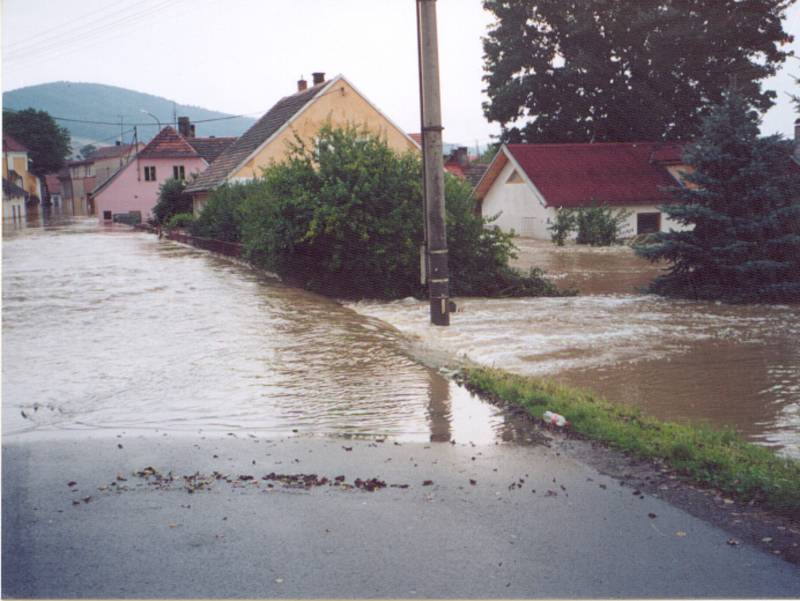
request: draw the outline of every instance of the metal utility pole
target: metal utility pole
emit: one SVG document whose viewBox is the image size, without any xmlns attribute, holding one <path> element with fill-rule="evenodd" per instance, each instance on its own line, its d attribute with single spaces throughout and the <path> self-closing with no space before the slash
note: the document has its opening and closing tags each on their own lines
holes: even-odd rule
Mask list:
<svg viewBox="0 0 800 601">
<path fill-rule="evenodd" d="M 423 186 L 425 201 L 427 276 L 430 302 L 431 324 L 444 326 L 449 325 L 450 308 L 448 256 L 445 221 L 443 155 L 438 56 L 436 17 L 436 0 L 416 0 L 420 80 L 422 148 L 423 152 Z"/>
</svg>

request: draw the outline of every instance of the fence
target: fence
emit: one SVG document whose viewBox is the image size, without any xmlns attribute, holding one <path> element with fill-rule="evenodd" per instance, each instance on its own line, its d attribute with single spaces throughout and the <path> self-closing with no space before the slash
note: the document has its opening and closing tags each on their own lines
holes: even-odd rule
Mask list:
<svg viewBox="0 0 800 601">
<path fill-rule="evenodd" d="M 238 243 L 227 242 L 214 239 L 194 237 L 184 232 L 176 231 L 171 231 L 166 234 L 167 238 L 174 241 L 194 246 L 212 252 L 235 258 L 240 259 L 242 255 L 242 245 Z"/>
</svg>

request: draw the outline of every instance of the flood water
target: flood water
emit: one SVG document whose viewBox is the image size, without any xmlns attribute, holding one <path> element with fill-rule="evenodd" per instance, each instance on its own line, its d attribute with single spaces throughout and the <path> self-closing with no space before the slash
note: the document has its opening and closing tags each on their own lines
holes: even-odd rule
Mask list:
<svg viewBox="0 0 800 601">
<path fill-rule="evenodd" d="M 238 264 L 121 226 L 102 227 L 94 220 L 79 220 L 61 224 L 3 230 L 3 435 L 65 435 L 87 431 L 156 430 L 164 432 L 247 433 L 365 436 L 389 435 L 401 440 L 457 440 L 488 444 L 498 440 L 520 440 L 528 435 L 515 423 L 439 374 L 408 358 L 403 338 L 394 329 L 324 298 L 287 287 Z"/>
<path fill-rule="evenodd" d="M 664 299 L 638 292 L 661 269 L 637 258 L 628 247 L 597 249 L 574 247 L 558 248 L 549 243 L 521 240 L 518 266 L 538 265 L 546 269 L 560 285 L 578 286 L 582 293 L 579 297 L 505 300 L 460 299 L 459 312 L 453 315 L 450 329 L 427 326 L 427 303 L 359 303 L 353 306 L 362 313 L 389 322 L 424 348 L 442 349 L 481 364 L 499 367 L 518 373 L 550 377 L 562 383 L 592 389 L 611 400 L 635 404 L 649 414 L 676 421 L 701 421 L 735 428 L 752 441 L 771 446 L 790 456 L 800 457 L 800 307 L 775 305 L 733 306 L 714 303 Z"/>
</svg>

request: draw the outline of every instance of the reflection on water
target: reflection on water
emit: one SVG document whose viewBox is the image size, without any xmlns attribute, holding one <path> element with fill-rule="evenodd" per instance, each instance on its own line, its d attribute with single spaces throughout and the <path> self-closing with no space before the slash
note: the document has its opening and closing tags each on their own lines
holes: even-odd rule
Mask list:
<svg viewBox="0 0 800 601">
<path fill-rule="evenodd" d="M 64 221 L 50 220 L 5 235 L 3 249 L 3 434 L 64 432 L 68 430 L 141 428 L 180 431 L 234 431 L 347 435 L 352 436 L 389 435 L 409 440 L 471 440 L 478 443 L 527 438 L 524 428 L 437 373 L 409 359 L 397 331 L 324 298 L 287 287 L 233 263 L 120 226 L 98 226 L 96 219 Z"/>
<path fill-rule="evenodd" d="M 567 384 L 593 389 L 613 400 L 636 404 L 657 417 L 675 420 L 699 420 L 733 427 L 754 441 L 783 449 L 786 454 L 800 457 L 800 306 L 731 306 L 713 303 L 662 299 L 654 296 L 630 293 L 632 283 L 645 284 L 654 273 L 652 267 L 632 256 L 629 249 L 560 249 L 530 241 L 523 243 L 526 264 L 561 265 L 560 277 L 563 281 L 588 283 L 594 294 L 571 298 L 491 300 L 462 298 L 450 328 L 429 327 L 425 302 L 359 303 L 352 306 L 361 313 L 392 324 L 424 348 L 442 350 L 481 364 L 499 367 L 519 373 L 552 377 Z"/>
</svg>

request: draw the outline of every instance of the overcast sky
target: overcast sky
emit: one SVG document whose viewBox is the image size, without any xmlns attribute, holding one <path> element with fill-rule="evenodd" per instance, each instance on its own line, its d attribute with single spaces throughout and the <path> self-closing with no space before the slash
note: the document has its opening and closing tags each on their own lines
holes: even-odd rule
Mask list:
<svg viewBox="0 0 800 601">
<path fill-rule="evenodd" d="M 281 97 L 294 92 L 300 75 L 309 79 L 312 71 L 324 71 L 329 76 L 342 73 L 404 130 L 419 131 L 419 109 L 414 0 L 3 0 L 3 49 L 2 90 L 61 80 L 100 83 L 124 87 L 211 109 L 257 117 Z M 483 82 L 481 38 L 492 19 L 477 0 L 438 0 L 439 42 L 444 140 L 472 145 L 478 140 L 485 143 L 500 127 L 486 122 L 481 109 Z M 779 75 L 766 82 L 766 87 L 778 91 L 778 104 L 766 115 L 762 131 L 792 136 L 795 116 L 786 93 L 800 91 L 789 75 L 800 76 L 800 60 L 790 57 Z M 800 39 L 800 4 L 791 8 L 784 29 Z M 791 45 L 800 56 L 800 41 Z"/>
</svg>

